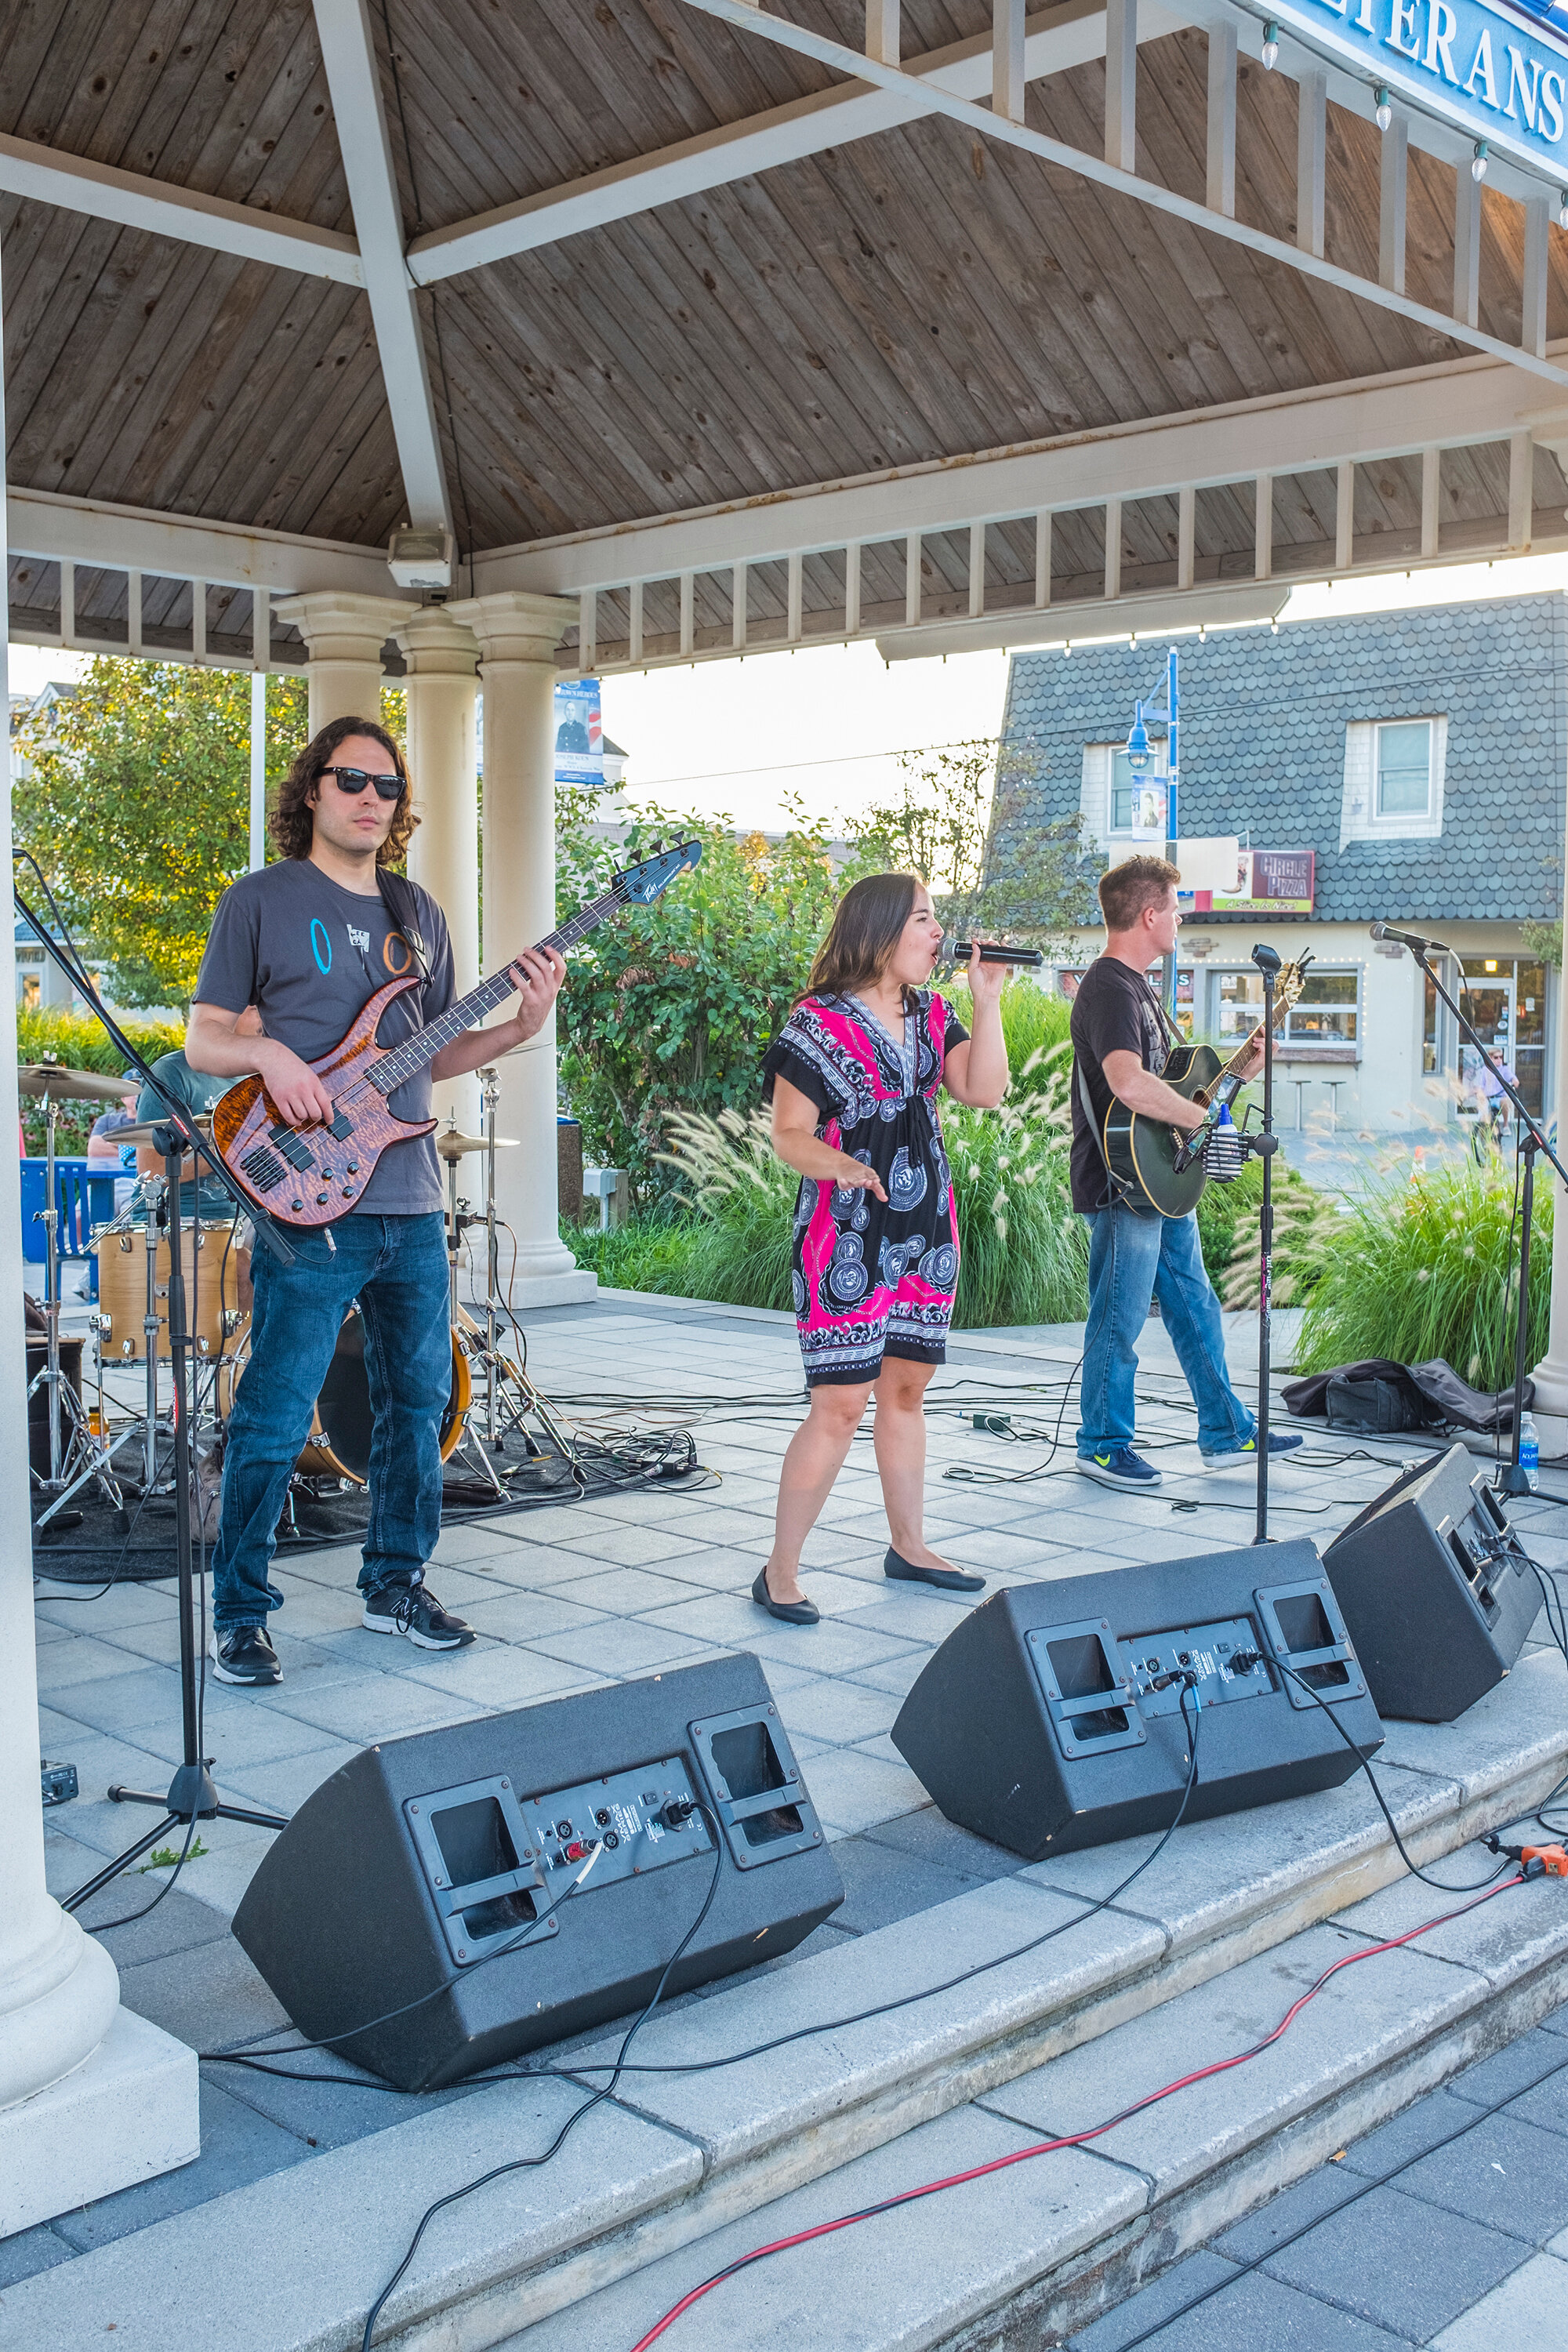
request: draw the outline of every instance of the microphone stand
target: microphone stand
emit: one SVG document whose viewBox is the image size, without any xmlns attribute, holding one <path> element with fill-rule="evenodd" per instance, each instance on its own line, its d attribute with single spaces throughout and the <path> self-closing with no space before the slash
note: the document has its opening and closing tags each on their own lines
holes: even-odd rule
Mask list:
<svg viewBox="0 0 1568 2352">
<path fill-rule="evenodd" d="M 195 1585 L 190 1505 L 189 1341 L 182 1255 L 181 1163 L 190 1154 L 198 1182 L 204 1158 L 241 1211 L 253 1221 L 258 1240 L 286 1265 L 294 1255 L 268 1215 L 248 1201 L 190 1118 L 108 1013 L 80 964 L 60 946 L 14 886 L 14 903 L 147 1089 L 161 1102 L 167 1116 L 159 1125 L 153 1143 L 163 1158 L 169 1238 L 168 1328 L 173 1393 L 175 1538 L 182 1710 L 182 1759 L 163 1796 L 111 1785 L 106 1792 L 111 1801 L 155 1807 L 163 1815 L 157 1824 L 65 1899 L 61 1907 L 73 1914 L 173 1828 L 183 1823 L 193 1835 L 196 1821 L 226 1818 L 276 1831 L 287 1826 L 286 1817 L 220 1803 L 206 1759 L 202 1757 L 195 1625 Z"/>
<path fill-rule="evenodd" d="M 1418 945 L 1403 941 L 1482 1060 L 1513 1106 L 1521 1133 L 1515 1150 L 1523 1161 L 1519 1293 L 1516 1319 L 1510 1461 L 1499 1482 L 1501 1493 L 1516 1496 L 1529 1493 L 1528 1478 L 1520 1466 L 1521 1433 L 1528 1349 L 1529 1297 L 1535 1157 L 1543 1152 L 1564 1186 L 1568 1189 L 1568 1171 L 1521 1097 L 1515 1081 L 1510 1079 L 1427 960 L 1428 948 L 1446 955 L 1453 952 L 1436 940 Z"/>
<path fill-rule="evenodd" d="M 1262 1127 L 1258 1133 L 1243 1139 L 1247 1149 L 1263 1162 L 1263 1188 L 1260 1213 L 1260 1274 L 1258 1322 L 1258 1388 L 1257 1415 L 1257 1493 L 1255 1545 L 1268 1544 L 1268 1481 L 1271 1355 L 1271 1285 L 1273 1234 L 1272 1161 L 1280 1141 L 1273 1128 L 1273 1045 L 1276 983 L 1281 960 L 1274 949 L 1259 943 L 1252 951 L 1252 960 L 1261 974 L 1264 994 Z"/>
</svg>

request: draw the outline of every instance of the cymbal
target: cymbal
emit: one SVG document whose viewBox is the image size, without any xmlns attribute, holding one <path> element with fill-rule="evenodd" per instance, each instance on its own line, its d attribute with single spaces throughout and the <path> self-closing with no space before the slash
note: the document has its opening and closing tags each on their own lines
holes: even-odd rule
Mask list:
<svg viewBox="0 0 1568 2352">
<path fill-rule="evenodd" d="M 116 1145 L 140 1146 L 153 1143 L 163 1121 L 144 1121 L 117 1129 L 109 1139 Z M 191 1118 L 190 1124 L 204 1135 L 210 1135 L 212 1124 L 210 1115 L 198 1113 Z"/>
<path fill-rule="evenodd" d="M 468 1153 L 488 1150 L 487 1138 L 467 1135 L 451 1129 L 438 1135 L 436 1139 L 437 1149 L 442 1159 L 455 1160 Z M 497 1136 L 495 1139 L 499 1148 L 518 1148 L 518 1139 Z"/>
<path fill-rule="evenodd" d="M 139 1090 L 140 1080 L 47 1063 L 17 1066 L 17 1086 L 20 1094 L 38 1097 L 47 1092 L 58 1100 L 114 1100 Z"/>
</svg>

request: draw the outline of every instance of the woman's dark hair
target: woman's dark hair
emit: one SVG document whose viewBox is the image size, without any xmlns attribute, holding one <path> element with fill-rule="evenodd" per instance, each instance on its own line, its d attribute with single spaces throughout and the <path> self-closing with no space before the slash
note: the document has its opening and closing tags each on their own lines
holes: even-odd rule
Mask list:
<svg viewBox="0 0 1568 2352">
<path fill-rule="evenodd" d="M 879 980 L 912 911 L 917 889 L 925 887 L 924 878 L 913 871 L 893 871 L 868 877 L 853 885 L 837 905 L 827 937 L 817 952 L 804 996 L 852 992 Z"/>
<path fill-rule="evenodd" d="M 339 747 L 353 736 L 369 737 L 383 747 L 404 782 L 390 831 L 376 855 L 379 866 L 401 865 L 419 819 L 413 809 L 411 782 L 402 751 L 392 735 L 377 722 L 352 716 L 335 719 L 321 730 L 294 760 L 279 789 L 277 805 L 268 822 L 272 837 L 283 858 L 302 859 L 310 855 L 313 832 L 312 796 Z"/>
</svg>

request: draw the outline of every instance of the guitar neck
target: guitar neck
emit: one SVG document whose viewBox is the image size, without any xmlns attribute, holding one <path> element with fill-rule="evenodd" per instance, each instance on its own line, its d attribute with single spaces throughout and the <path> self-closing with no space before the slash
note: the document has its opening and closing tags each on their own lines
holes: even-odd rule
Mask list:
<svg viewBox="0 0 1568 2352">
<path fill-rule="evenodd" d="M 388 1052 L 371 1072 L 371 1083 L 386 1095 L 426 1067 L 457 1037 L 480 1023 L 515 992 L 516 984 L 508 967 L 486 978 L 446 1012 Z M 538 948 L 565 953 L 622 905 L 621 893 L 612 888 L 538 942 Z"/>
</svg>

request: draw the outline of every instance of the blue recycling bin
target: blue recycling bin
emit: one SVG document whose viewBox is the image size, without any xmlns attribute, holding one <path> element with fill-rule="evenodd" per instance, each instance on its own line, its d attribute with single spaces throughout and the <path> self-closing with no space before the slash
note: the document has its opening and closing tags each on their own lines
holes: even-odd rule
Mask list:
<svg viewBox="0 0 1568 2352">
<path fill-rule="evenodd" d="M 114 1189 L 118 1172 L 102 1162 L 89 1163 L 85 1157 L 57 1156 L 55 1165 L 57 1204 L 60 1216 L 58 1235 L 60 1262 L 86 1261 L 89 1266 L 88 1296 L 98 1299 L 98 1260 L 88 1248 L 93 1226 L 109 1221 L 114 1215 Z M 47 1160 L 24 1156 L 20 1161 L 23 1257 L 26 1262 L 42 1265 L 46 1257 L 46 1237 L 41 1217 L 46 1205 Z"/>
</svg>

